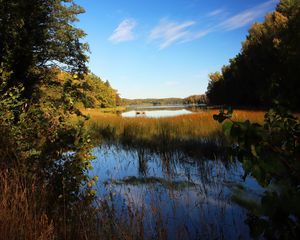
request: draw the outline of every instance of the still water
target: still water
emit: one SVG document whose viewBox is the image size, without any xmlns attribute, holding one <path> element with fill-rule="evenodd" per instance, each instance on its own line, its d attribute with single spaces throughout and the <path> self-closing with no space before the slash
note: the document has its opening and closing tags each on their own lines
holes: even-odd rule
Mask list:
<svg viewBox="0 0 300 240">
<path fill-rule="evenodd" d="M 166 106 L 143 106 L 145 107 L 139 106 L 131 107 L 121 114 L 123 118 L 124 117 L 146 117 L 155 118 L 168 117 L 172 117 L 176 116 L 183 115 L 191 114 L 202 109 L 203 109 L 204 105 L 195 106 L 193 105 L 170 105 Z"/>
<path fill-rule="evenodd" d="M 122 117 L 149 117 L 153 118 L 168 117 L 172 117 L 182 115 L 190 114 L 194 113 L 190 111 L 185 109 L 182 109 L 178 110 L 156 110 L 146 111 L 148 110 L 142 111 L 135 111 L 135 110 L 122 113 Z"/>
<path fill-rule="evenodd" d="M 94 155 L 96 159 L 92 162 L 94 169 L 90 172 L 90 176 L 100 176 L 97 184 L 98 196 L 102 198 L 109 196 L 114 196 L 111 201 L 119 215 L 124 214 L 124 209 L 137 209 L 141 212 L 145 236 L 152 239 L 152 235 L 158 224 L 166 230 L 168 239 L 250 239 L 248 226 L 245 222 L 247 218 L 247 210 L 236 203 L 235 198 L 245 199 L 249 201 L 256 202 L 264 190 L 251 177 L 247 177 L 245 181 L 242 180 L 243 170 L 239 162 L 234 162 L 206 159 L 200 156 L 191 157 L 181 152 L 163 152 L 117 145 L 103 145 L 94 149 Z"/>
</svg>

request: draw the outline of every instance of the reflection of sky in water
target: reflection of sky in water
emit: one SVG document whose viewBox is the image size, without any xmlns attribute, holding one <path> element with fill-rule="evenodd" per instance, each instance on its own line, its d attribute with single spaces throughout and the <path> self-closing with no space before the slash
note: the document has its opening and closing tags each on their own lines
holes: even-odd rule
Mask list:
<svg viewBox="0 0 300 240">
<path fill-rule="evenodd" d="M 242 186 L 247 190 L 248 194 L 252 192 L 263 191 L 252 178 L 247 178 L 247 182 L 243 182 L 240 177 L 243 173 L 241 165 L 237 163 L 224 165 L 221 161 L 196 160 L 182 154 L 174 153 L 154 153 L 144 150 L 126 150 L 120 147 L 105 147 L 100 148 L 95 148 L 94 153 L 96 158 L 93 162 L 94 170 L 90 172 L 91 177 L 95 175 L 99 176 L 98 191 L 98 195 L 103 197 L 107 192 L 105 182 L 110 182 L 110 180 L 121 180 L 129 176 L 144 177 L 158 177 L 171 182 L 178 181 L 186 181 L 193 182 L 195 185 L 190 186 L 178 189 L 166 187 L 158 183 L 139 184 L 135 185 L 129 184 L 109 185 L 112 190 L 116 195 L 114 201 L 116 206 L 121 210 L 124 203 L 128 206 L 136 207 L 140 209 L 144 208 L 146 214 L 144 221 L 146 232 L 149 231 L 149 235 L 155 226 L 155 215 L 152 210 L 154 205 L 158 212 L 162 214 L 163 222 L 167 227 L 169 239 L 174 239 L 177 235 L 179 230 L 184 226 L 187 235 L 182 237 L 192 239 L 202 235 L 202 238 L 220 238 L 221 232 L 226 239 L 237 239 L 240 235 L 244 239 L 249 239 L 249 231 L 248 227 L 244 222 L 246 218 L 246 211 L 236 204 L 231 201 L 232 190 L 238 185 Z"/>
<path fill-rule="evenodd" d="M 166 117 L 172 117 L 182 115 L 191 114 L 192 112 L 185 109 L 181 109 L 179 110 L 163 110 L 139 111 L 130 111 L 122 113 L 122 116 L 125 117 L 149 117 L 153 118 Z M 142 112 L 145 114 L 137 114 L 137 112 Z"/>
</svg>

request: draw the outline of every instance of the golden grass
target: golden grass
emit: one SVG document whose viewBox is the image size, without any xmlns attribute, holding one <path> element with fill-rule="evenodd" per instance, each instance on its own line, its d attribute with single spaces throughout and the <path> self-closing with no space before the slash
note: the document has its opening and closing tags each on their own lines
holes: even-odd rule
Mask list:
<svg viewBox="0 0 300 240">
<path fill-rule="evenodd" d="M 172 139 L 183 139 L 204 138 L 212 136 L 217 132 L 220 132 L 221 126 L 217 121 L 213 120 L 213 115 L 219 112 L 218 110 L 208 110 L 197 113 L 173 117 L 159 118 L 148 118 L 144 117 L 132 118 L 125 118 L 116 115 L 100 113 L 96 111 L 89 111 L 90 118 L 89 125 L 96 130 L 102 131 L 102 133 L 116 137 L 123 135 L 127 135 L 144 139 L 149 139 L 157 136 L 164 137 L 168 137 Z M 248 119 L 253 122 L 262 123 L 265 113 L 261 111 L 256 111 L 236 110 L 233 116 L 233 120 L 239 121 L 243 121 Z"/>
<path fill-rule="evenodd" d="M 29 184 L 25 183 L 22 178 L 21 174 L 13 172 L 12 174 L 8 175 L 7 171 L 0 171 L 0 239 L 25 239 L 32 240 L 37 239 L 41 240 L 45 239 L 54 239 L 54 227 L 52 222 L 48 218 L 44 211 L 38 207 L 38 203 L 36 199 L 36 195 L 44 195 L 41 192 L 37 193 L 35 187 L 35 183 Z"/>
<path fill-rule="evenodd" d="M 84 201 L 72 202 L 72 211 L 67 211 L 69 215 L 65 215 L 65 207 L 61 206 L 61 211 L 56 212 L 57 208 L 52 209 L 52 205 L 49 205 L 49 193 L 46 188 L 36 178 L 30 179 L 26 178 L 23 168 L 17 167 L 8 169 L 0 169 L 0 240 L 43 240 L 62 239 L 66 240 L 104 239 L 108 238 L 101 238 L 100 233 L 97 212 L 98 210 L 93 206 L 88 204 Z"/>
</svg>

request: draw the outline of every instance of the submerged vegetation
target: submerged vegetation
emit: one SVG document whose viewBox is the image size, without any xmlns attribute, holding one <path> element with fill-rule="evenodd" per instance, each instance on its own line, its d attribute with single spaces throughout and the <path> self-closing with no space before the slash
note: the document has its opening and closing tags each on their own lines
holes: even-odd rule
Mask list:
<svg viewBox="0 0 300 240">
<path fill-rule="evenodd" d="M 129 176 L 131 177 L 127 177 L 121 180 L 113 180 L 108 183 L 111 184 L 123 184 L 136 185 L 138 186 L 144 184 L 159 184 L 166 188 L 179 189 L 189 188 L 192 187 L 196 186 L 196 184 L 190 181 L 167 181 L 166 179 L 157 177 L 140 177 L 138 178 L 134 176 Z"/>
</svg>

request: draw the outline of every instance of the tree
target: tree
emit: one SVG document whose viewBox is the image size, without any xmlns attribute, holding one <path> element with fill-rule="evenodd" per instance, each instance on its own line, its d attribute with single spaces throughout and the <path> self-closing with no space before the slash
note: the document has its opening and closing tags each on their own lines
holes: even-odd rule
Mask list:
<svg viewBox="0 0 300 240">
<path fill-rule="evenodd" d="M 26 193 L 26 198 L 29 204 L 28 209 L 34 209 L 34 220 L 40 211 L 54 224 L 55 238 L 59 239 L 64 238 L 68 235 L 70 239 L 79 238 L 77 233 L 79 224 L 75 223 L 81 218 L 75 214 L 77 208 L 92 201 L 93 192 L 88 183 L 90 179 L 85 173 L 89 169 L 90 151 L 91 145 L 82 120 L 77 123 L 69 121 L 70 113 L 80 114 L 73 106 L 72 95 L 75 90 L 69 82 L 62 89 L 61 94 L 55 95 L 56 102 L 51 99 L 41 97 L 42 87 L 46 86 L 49 90 L 58 78 L 56 69 L 69 71 L 72 80 L 78 81 L 87 70 L 86 63 L 88 46 L 80 41 L 85 33 L 73 25 L 77 15 L 84 10 L 71 0 L 0 0 L 0 175 L 5 172 L 9 180 L 15 174 L 22 184 L 16 186 Z M 25 220 L 15 230 L 15 236 L 23 237 L 24 230 L 29 223 L 21 214 L 16 218 Z M 11 198 L 8 192 L 1 193 L 1 197 Z M 11 180 L 9 189 L 19 182 Z M 65 234 L 62 238 L 61 228 L 64 224 Z M 11 213 L 12 206 L 8 206 L 8 214 Z M 21 209 L 22 201 L 16 208 Z M 45 196 L 39 196 L 45 190 Z M 27 198 L 27 191 L 32 195 Z M 66 213 L 62 219 L 61 212 Z M 65 227 L 70 224 L 69 230 Z"/>
<path fill-rule="evenodd" d="M 204 94 L 202 95 L 193 95 L 188 97 L 184 99 L 184 104 L 206 104 L 207 102 L 206 95 Z"/>
<path fill-rule="evenodd" d="M 209 74 L 209 80 L 210 78 L 208 85 L 206 95 L 208 97 L 209 101 L 209 103 L 217 104 L 221 104 L 222 103 L 222 99 L 220 98 L 220 94 L 219 94 L 222 81 L 223 76 L 222 75 L 220 72 L 217 72 Z"/>
<path fill-rule="evenodd" d="M 47 77 L 50 73 L 49 69 L 55 66 L 80 76 L 87 71 L 86 63 L 87 59 L 86 51 L 88 50 L 88 45 L 79 41 L 85 36 L 84 32 L 73 25 L 77 20 L 76 15 L 84 12 L 83 8 L 77 5 L 71 0 L 5 0 L 0 0 L 0 61 L 9 72 L 12 72 L 6 88 L 2 91 L 6 91 L 11 87 L 21 84 L 25 87 L 24 96 L 31 99 L 35 85 L 43 80 L 47 82 Z"/>
<path fill-rule="evenodd" d="M 300 210 L 299 206 L 300 196 L 299 186 L 300 182 L 300 166 L 299 162 L 300 154 L 300 120 L 280 105 L 275 108 L 270 110 L 265 114 L 264 125 L 256 123 L 252 123 L 248 120 L 241 122 L 231 120 L 233 113 L 232 109 L 227 110 L 226 112 L 222 109 L 218 115 L 212 117 L 220 123 L 224 122 L 222 127 L 225 135 L 234 143 L 234 147 L 230 148 L 231 157 L 237 159 L 242 163 L 245 173 L 243 177 L 244 179 L 249 175 L 253 176 L 259 184 L 266 188 L 260 199 L 260 204 L 250 209 L 247 221 L 253 238 L 276 239 L 298 239 L 300 232 L 300 223 L 299 225 Z M 266 187 L 271 185 L 273 187 Z"/>
<path fill-rule="evenodd" d="M 296 0 L 281 0 L 274 12 L 267 14 L 263 23 L 256 23 L 250 28 L 249 33 L 246 39 L 243 43 L 241 52 L 234 58 L 230 60 L 230 64 L 223 67 L 221 76 L 215 75 L 209 76 L 218 79 L 218 82 L 213 79 L 209 82 L 207 94 L 211 104 L 221 104 L 256 107 L 270 107 L 275 99 L 286 105 L 294 109 L 299 109 L 300 103 L 299 97 L 300 93 L 300 84 L 299 80 L 300 70 L 299 66 L 300 58 L 300 35 L 299 31 L 300 25 L 300 1 Z"/>
</svg>

